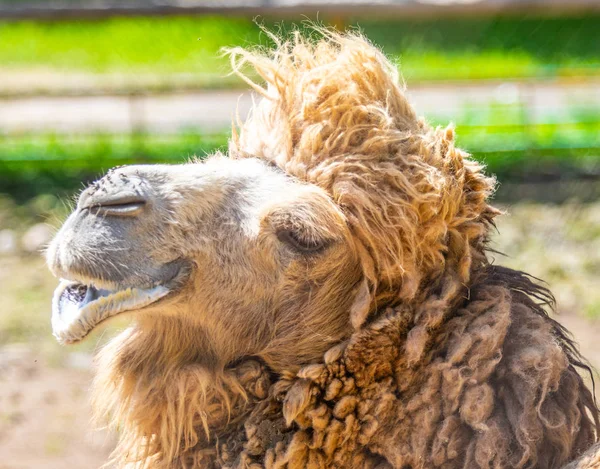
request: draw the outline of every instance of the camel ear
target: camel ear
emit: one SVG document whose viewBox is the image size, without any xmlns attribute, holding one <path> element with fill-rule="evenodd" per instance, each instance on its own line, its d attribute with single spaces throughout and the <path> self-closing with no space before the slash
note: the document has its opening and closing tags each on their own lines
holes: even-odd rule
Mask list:
<svg viewBox="0 0 600 469">
<path fill-rule="evenodd" d="M 350 309 L 350 318 L 352 326 L 357 330 L 364 324 L 368 316 L 372 298 L 368 280 L 365 278 L 358 287 L 354 301 Z"/>
</svg>

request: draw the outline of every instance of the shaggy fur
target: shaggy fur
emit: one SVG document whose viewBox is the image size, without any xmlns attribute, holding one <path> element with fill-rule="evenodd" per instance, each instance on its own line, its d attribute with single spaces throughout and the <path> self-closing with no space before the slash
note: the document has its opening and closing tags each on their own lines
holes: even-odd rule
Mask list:
<svg viewBox="0 0 600 469">
<path fill-rule="evenodd" d="M 297 35 L 268 52 L 230 49 L 233 67 L 262 97 L 239 132 L 234 134 L 229 150 L 231 158 L 259 157 L 300 181 L 323 188 L 340 210 L 349 228 L 352 250 L 359 260 L 360 275 L 350 275 L 357 300 L 335 299 L 340 289 L 332 289 L 327 301 L 345 301 L 347 329 L 340 328 L 336 344 L 319 360 L 309 354 L 311 335 L 296 324 L 301 340 L 269 348 L 289 358 L 302 351 L 300 366 L 273 369 L 269 353 L 261 351 L 223 367 L 199 364 L 201 351 L 193 331 L 169 316 L 124 332 L 101 352 L 95 390 L 98 413 L 109 414 L 122 431 L 116 457 L 120 465 L 153 468 L 434 468 L 558 468 L 580 455 L 596 440 L 598 413 L 592 396 L 576 369 L 587 368 L 566 332 L 545 313 L 552 296 L 525 274 L 489 265 L 485 252 L 487 234 L 498 211 L 487 204 L 496 184 L 469 155 L 455 147 L 453 128 L 435 129 L 417 117 L 403 94 L 395 66 L 361 36 L 322 31 L 324 37 L 314 42 Z M 266 82 L 265 88 L 250 81 L 241 71 L 249 63 Z M 301 319 L 303 310 L 290 312 Z"/>
<path fill-rule="evenodd" d="M 409 364 L 403 351 L 413 323 L 414 312 L 409 308 L 387 309 L 382 317 L 352 337 L 348 345 L 334 348 L 325 355 L 324 363 L 303 368 L 294 380 L 280 382 L 275 386 L 271 401 L 253 411 L 245 425 L 245 434 L 241 439 L 237 433 L 222 448 L 220 464 L 225 467 L 395 467 L 402 468 L 523 467 L 556 468 L 587 448 L 594 439 L 594 427 L 586 411 L 593 409 L 593 400 L 563 350 L 571 346 L 559 329 L 522 289 L 532 294 L 547 294 L 523 275 L 509 270 L 490 267 L 471 287 L 469 300 L 463 298 L 442 328 L 434 334 L 423 358 L 417 364 Z M 240 441 L 244 442 L 244 451 L 239 455 Z M 273 419 L 270 425 L 265 425 L 266 416 Z"/>
</svg>

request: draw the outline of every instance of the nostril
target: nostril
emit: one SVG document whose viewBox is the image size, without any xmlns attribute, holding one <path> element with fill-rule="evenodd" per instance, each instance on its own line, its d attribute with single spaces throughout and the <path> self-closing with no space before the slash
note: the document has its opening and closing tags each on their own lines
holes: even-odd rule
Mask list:
<svg viewBox="0 0 600 469">
<path fill-rule="evenodd" d="M 95 214 L 118 216 L 133 216 L 139 214 L 147 203 L 146 199 L 137 194 L 105 194 L 97 195 L 95 194 L 85 199 L 80 207 L 82 210 L 86 209 Z"/>
<path fill-rule="evenodd" d="M 148 189 L 144 179 L 134 174 L 125 174 L 124 170 L 116 171 L 112 170 L 99 180 L 83 191 L 79 198 L 78 205 L 79 210 L 101 215 L 106 216 L 134 216 L 139 214 L 150 201 Z"/>
<path fill-rule="evenodd" d="M 89 208 L 92 213 L 107 215 L 122 216 L 131 216 L 139 214 L 142 210 L 146 202 L 130 202 L 121 204 L 101 205 L 94 205 Z"/>
</svg>

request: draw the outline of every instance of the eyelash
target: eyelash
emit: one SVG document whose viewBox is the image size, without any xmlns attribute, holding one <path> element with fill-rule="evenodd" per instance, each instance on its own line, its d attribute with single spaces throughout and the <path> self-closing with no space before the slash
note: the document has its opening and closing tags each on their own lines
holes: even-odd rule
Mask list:
<svg viewBox="0 0 600 469">
<path fill-rule="evenodd" d="M 294 231 L 288 230 L 282 230 L 277 233 L 277 236 L 280 241 L 291 246 L 296 250 L 305 253 L 314 253 L 318 252 L 322 250 L 326 247 L 327 243 L 325 242 L 314 242 L 312 241 L 308 242 L 304 239 L 300 238 Z"/>
</svg>

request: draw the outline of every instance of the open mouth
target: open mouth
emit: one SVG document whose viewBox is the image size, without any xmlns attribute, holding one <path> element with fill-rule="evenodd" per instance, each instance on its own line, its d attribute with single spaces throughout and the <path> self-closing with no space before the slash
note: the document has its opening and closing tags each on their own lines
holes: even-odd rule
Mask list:
<svg viewBox="0 0 600 469">
<path fill-rule="evenodd" d="M 59 342 L 66 344 L 77 342 L 84 338 L 101 322 L 120 313 L 140 309 L 153 303 L 167 295 L 171 290 L 165 286 L 161 285 L 146 289 L 140 288 L 127 288 L 115 290 L 102 289 L 80 283 L 62 280 L 55 291 L 52 304 L 52 326 L 54 335 Z"/>
</svg>

